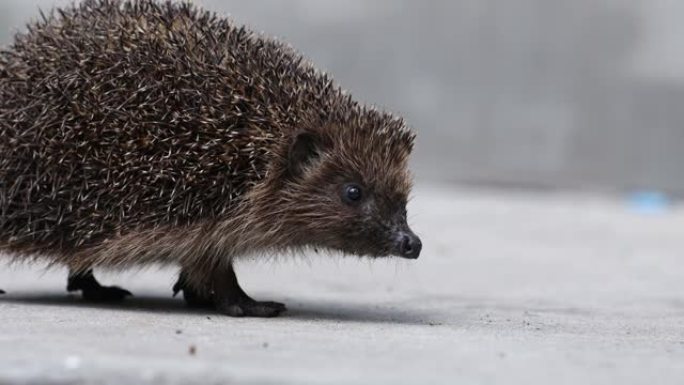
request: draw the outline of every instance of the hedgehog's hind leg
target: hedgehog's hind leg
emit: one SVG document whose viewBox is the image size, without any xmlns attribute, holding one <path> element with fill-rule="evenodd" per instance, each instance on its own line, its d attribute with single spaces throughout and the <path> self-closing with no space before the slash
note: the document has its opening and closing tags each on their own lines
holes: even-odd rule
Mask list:
<svg viewBox="0 0 684 385">
<path fill-rule="evenodd" d="M 85 271 L 78 271 L 70 270 L 67 285 L 67 291 L 71 292 L 80 290 L 84 299 L 89 301 L 100 302 L 109 302 L 120 301 L 133 294 L 129 291 L 116 286 L 102 286 L 94 277 L 92 269 Z"/>
<path fill-rule="evenodd" d="M 216 269 L 213 275 L 213 279 L 214 303 L 217 310 L 230 316 L 239 317 L 247 316 L 256 317 L 275 317 L 286 310 L 285 305 L 281 303 L 268 301 L 262 302 L 254 300 L 245 293 L 238 283 L 232 264 L 230 264 L 226 267 Z"/>
</svg>

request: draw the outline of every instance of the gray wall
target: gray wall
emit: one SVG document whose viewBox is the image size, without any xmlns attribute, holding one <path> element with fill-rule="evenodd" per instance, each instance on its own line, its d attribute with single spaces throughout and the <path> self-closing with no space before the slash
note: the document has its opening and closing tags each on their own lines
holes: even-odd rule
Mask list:
<svg viewBox="0 0 684 385">
<path fill-rule="evenodd" d="M 423 1 L 409 0 L 266 0 L 196 1 L 222 13 L 231 13 L 236 20 L 292 43 L 360 99 L 403 114 L 420 134 L 415 160 L 416 173 L 419 179 L 533 186 L 552 186 L 603 189 L 654 188 L 684 194 L 684 22 L 684 3 L 678 0 L 464 0 Z M 1 39 L 7 43 L 12 29 L 35 13 L 36 4 L 47 7 L 56 1 L 4 1 L 0 6 Z"/>
</svg>

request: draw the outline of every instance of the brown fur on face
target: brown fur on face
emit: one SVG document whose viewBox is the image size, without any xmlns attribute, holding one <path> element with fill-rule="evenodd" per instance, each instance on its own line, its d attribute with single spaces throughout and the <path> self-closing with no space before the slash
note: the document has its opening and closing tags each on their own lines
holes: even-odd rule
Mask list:
<svg viewBox="0 0 684 385">
<path fill-rule="evenodd" d="M 353 254 L 375 256 L 386 256 L 394 253 L 394 236 L 397 231 L 409 229 L 406 223 L 406 206 L 411 186 L 411 179 L 407 167 L 408 157 L 412 149 L 414 137 L 405 127 L 401 120 L 371 109 L 360 108 L 348 118 L 334 123 L 324 123 L 315 129 L 299 132 L 288 147 L 288 162 L 277 174 L 274 184 L 265 183 L 263 188 L 272 188 L 268 206 L 278 208 L 279 212 L 268 217 L 279 217 L 283 228 L 289 230 L 288 238 L 299 244 L 334 249 Z M 345 190 L 350 184 L 360 188 L 362 196 L 358 202 L 349 202 L 345 197 Z"/>
</svg>

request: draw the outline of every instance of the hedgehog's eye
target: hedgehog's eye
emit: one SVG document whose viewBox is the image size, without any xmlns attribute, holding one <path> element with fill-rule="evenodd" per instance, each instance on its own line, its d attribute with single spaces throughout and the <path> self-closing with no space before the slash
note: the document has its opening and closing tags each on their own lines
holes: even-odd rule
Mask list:
<svg viewBox="0 0 684 385">
<path fill-rule="evenodd" d="M 363 195 L 361 187 L 355 184 L 346 184 L 343 189 L 343 198 L 345 202 L 349 204 L 353 204 L 361 200 Z"/>
</svg>

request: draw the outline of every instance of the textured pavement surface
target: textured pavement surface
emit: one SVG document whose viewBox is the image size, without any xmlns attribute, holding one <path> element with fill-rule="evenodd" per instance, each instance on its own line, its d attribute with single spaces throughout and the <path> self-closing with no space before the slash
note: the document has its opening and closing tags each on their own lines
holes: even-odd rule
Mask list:
<svg viewBox="0 0 684 385">
<path fill-rule="evenodd" d="M 66 271 L 17 265 L 0 267 L 0 287 L 8 292 L 0 298 L 0 383 L 117 384 L 131 383 L 366 384 L 494 384 L 682 384 L 684 376 L 684 208 L 675 207 L 665 213 L 650 215 L 635 213 L 616 199 L 577 194 L 505 192 L 431 187 L 418 188 L 409 210 L 414 228 L 424 239 L 425 249 L 418 261 L 385 260 L 373 261 L 326 256 L 286 257 L 268 261 L 243 261 L 237 271 L 245 289 L 255 297 L 286 302 L 290 310 L 278 319 L 235 319 L 185 308 L 181 300 L 170 297 L 176 270 L 167 268 L 100 274 L 101 282 L 121 284 L 136 295 L 118 306 L 91 306 L 64 292 Z"/>
</svg>

